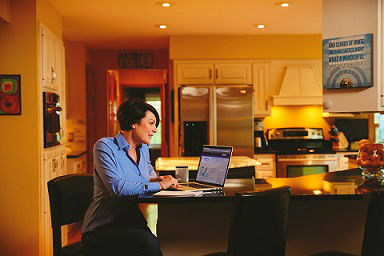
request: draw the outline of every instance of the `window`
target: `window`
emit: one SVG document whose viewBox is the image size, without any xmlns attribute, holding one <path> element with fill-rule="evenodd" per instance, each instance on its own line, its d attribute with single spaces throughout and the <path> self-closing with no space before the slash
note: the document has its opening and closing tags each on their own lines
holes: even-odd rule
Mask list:
<svg viewBox="0 0 384 256">
<path fill-rule="evenodd" d="M 160 94 L 148 93 L 146 93 L 145 96 L 145 101 L 149 104 L 153 106 L 157 111 L 160 117 L 161 117 L 161 105 Z M 151 144 L 154 145 L 160 145 L 161 143 L 161 121 L 157 129 L 157 133 L 152 137 Z"/>
</svg>

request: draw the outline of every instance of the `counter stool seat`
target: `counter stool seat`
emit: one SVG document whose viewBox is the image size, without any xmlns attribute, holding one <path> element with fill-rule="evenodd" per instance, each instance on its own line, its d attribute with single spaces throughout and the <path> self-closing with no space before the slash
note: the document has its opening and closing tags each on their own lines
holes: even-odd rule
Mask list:
<svg viewBox="0 0 384 256">
<path fill-rule="evenodd" d="M 69 244 L 69 245 L 62 247 L 61 232 L 61 226 L 77 222 L 82 221 L 93 196 L 93 176 L 88 174 L 72 174 L 58 177 L 53 179 L 48 182 L 48 189 L 50 204 L 52 229 L 53 235 L 53 256 L 84 256 L 85 252 L 81 241 Z"/>
</svg>

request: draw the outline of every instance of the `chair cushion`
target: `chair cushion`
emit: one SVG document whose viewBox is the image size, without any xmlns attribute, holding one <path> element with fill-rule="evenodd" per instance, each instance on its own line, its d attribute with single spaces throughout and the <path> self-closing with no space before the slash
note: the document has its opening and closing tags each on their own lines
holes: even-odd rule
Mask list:
<svg viewBox="0 0 384 256">
<path fill-rule="evenodd" d="M 83 246 L 81 242 L 82 241 L 74 243 L 73 243 L 66 246 L 62 248 L 61 255 L 64 256 L 85 256 L 85 251 Z"/>
</svg>

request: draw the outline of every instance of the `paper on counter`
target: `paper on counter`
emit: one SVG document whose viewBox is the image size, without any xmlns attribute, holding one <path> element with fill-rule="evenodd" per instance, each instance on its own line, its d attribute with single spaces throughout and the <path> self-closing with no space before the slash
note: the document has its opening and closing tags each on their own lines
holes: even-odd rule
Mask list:
<svg viewBox="0 0 384 256">
<path fill-rule="evenodd" d="M 171 191 L 163 190 L 158 192 L 154 194 L 153 195 L 153 196 L 158 197 L 198 197 L 203 195 L 203 192 L 201 191 Z"/>
</svg>

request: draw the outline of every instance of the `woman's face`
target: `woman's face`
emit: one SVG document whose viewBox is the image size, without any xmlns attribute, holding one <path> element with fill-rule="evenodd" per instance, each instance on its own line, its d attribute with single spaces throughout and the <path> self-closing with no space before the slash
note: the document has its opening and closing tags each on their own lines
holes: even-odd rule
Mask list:
<svg viewBox="0 0 384 256">
<path fill-rule="evenodd" d="M 134 124 L 132 125 L 133 137 L 136 143 L 140 144 L 141 143 L 145 144 L 149 144 L 153 135 L 157 132 L 156 123 L 156 118 L 154 114 L 150 111 L 146 111 L 146 115 L 142 118 L 138 124 Z"/>
</svg>

